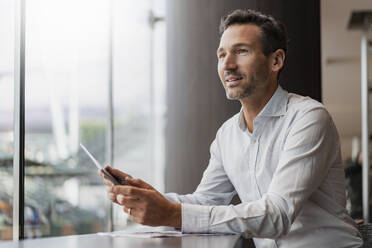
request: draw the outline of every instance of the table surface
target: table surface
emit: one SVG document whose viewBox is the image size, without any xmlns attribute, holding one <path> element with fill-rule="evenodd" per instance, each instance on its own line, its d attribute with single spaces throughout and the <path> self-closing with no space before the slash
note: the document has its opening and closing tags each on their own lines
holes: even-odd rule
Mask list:
<svg viewBox="0 0 372 248">
<path fill-rule="evenodd" d="M 127 247 L 134 248 L 155 248 L 159 247 L 166 248 L 170 247 L 175 248 L 179 247 L 186 248 L 216 248 L 214 247 L 248 248 L 255 247 L 251 245 L 251 240 L 242 239 L 239 235 L 215 236 L 195 236 L 177 237 L 155 238 L 140 238 L 118 237 L 105 236 L 94 234 L 89 234 L 87 235 L 79 235 L 49 238 L 29 239 L 15 242 L 11 241 L 6 241 L 0 242 L 0 248 L 51 248 L 49 247 L 58 248 L 93 248 L 97 247 L 114 248 L 123 248 Z"/>
</svg>

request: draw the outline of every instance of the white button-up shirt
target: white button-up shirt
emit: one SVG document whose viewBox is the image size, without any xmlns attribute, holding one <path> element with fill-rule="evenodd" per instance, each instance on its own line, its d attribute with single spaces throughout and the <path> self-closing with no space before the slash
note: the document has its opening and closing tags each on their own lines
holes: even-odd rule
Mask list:
<svg viewBox="0 0 372 248">
<path fill-rule="evenodd" d="M 210 148 L 211 157 L 200 184 L 193 194 L 183 195 L 169 193 L 165 196 L 171 200 L 182 204 L 182 232 L 207 232 L 240 233 L 247 237 L 253 237 L 256 247 L 302 247 L 328 247 L 360 247 L 362 243 L 359 232 L 345 210 L 345 183 L 344 170 L 341 159 L 338 134 L 331 117 L 322 104 L 310 98 L 288 93 L 279 86 L 275 93 L 263 109 L 254 120 L 254 130 L 251 134 L 246 127 L 242 110 L 221 126 Z M 242 203 L 237 205 L 228 205 L 235 194 L 239 195 Z"/>
</svg>

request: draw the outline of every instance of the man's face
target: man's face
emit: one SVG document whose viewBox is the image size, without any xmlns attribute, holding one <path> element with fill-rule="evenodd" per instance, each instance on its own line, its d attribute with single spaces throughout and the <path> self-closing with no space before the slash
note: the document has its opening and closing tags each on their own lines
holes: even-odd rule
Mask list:
<svg viewBox="0 0 372 248">
<path fill-rule="evenodd" d="M 263 54 L 260 40 L 261 30 L 256 25 L 248 24 L 236 25 L 232 25 L 225 30 L 221 38 L 219 47 L 217 51 L 218 63 L 218 72 L 222 83 L 226 91 L 226 95 L 228 99 L 237 100 L 250 96 L 256 92 L 266 89 L 269 82 L 269 72 L 270 74 L 269 59 Z"/>
</svg>

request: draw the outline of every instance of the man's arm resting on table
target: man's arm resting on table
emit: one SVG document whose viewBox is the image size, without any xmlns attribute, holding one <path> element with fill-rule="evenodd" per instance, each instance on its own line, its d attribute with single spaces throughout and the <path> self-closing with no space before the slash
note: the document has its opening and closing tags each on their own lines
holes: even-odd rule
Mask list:
<svg viewBox="0 0 372 248">
<path fill-rule="evenodd" d="M 245 237 L 278 238 L 288 233 L 293 222 L 307 200 L 322 183 L 330 166 L 338 159 L 334 155 L 333 149 L 337 149 L 338 141 L 338 135 L 328 114 L 324 109 L 315 109 L 305 114 L 294 123 L 286 139 L 278 165 L 271 182 L 267 193 L 260 199 L 256 201 L 243 203 L 235 206 L 199 206 L 182 204 L 182 230 L 186 232 L 213 232 L 242 233 Z"/>
<path fill-rule="evenodd" d="M 273 176 L 268 192 L 258 201 L 240 204 L 236 206 L 205 206 L 186 204 L 182 204 L 182 230 L 186 232 L 223 232 L 242 233 L 247 237 L 257 237 L 276 238 L 286 234 L 290 230 L 291 224 L 295 219 L 303 204 L 319 186 L 324 178 L 332 159 L 332 152 L 328 149 L 333 148 L 338 137 L 329 116 L 324 109 L 316 109 L 306 114 L 295 122 L 286 139 L 278 166 Z M 162 195 L 145 184 L 138 183 L 137 185 L 145 189 L 125 186 L 115 186 L 114 188 L 122 189 L 125 198 L 117 197 L 118 202 L 124 203 L 125 207 L 124 212 L 133 207 L 131 218 L 137 222 L 149 225 L 160 225 L 167 221 L 172 227 L 181 223 L 168 220 L 169 216 L 175 213 L 180 214 L 179 206 L 172 208 L 167 199 Z M 219 165 L 210 169 L 219 168 L 222 174 L 223 168 Z M 165 209 L 170 209 L 168 215 L 163 215 Z M 146 209 L 146 211 L 141 210 L 136 212 L 136 208 L 141 209 Z M 154 218 L 152 215 L 156 215 L 162 218 Z M 167 220 L 162 223 L 159 219 Z M 211 188 L 216 187 L 213 183 Z"/>
</svg>

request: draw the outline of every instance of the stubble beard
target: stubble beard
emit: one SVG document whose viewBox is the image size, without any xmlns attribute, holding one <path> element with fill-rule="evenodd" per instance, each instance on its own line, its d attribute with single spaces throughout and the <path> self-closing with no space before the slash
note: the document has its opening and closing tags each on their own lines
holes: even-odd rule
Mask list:
<svg viewBox="0 0 372 248">
<path fill-rule="evenodd" d="M 258 81 L 253 78 L 249 81 L 251 82 L 245 82 L 240 86 L 235 87 L 230 89 L 226 86 L 225 87 L 226 95 L 227 99 L 232 100 L 240 100 L 240 99 L 248 97 L 255 93 L 258 87 Z"/>
</svg>

